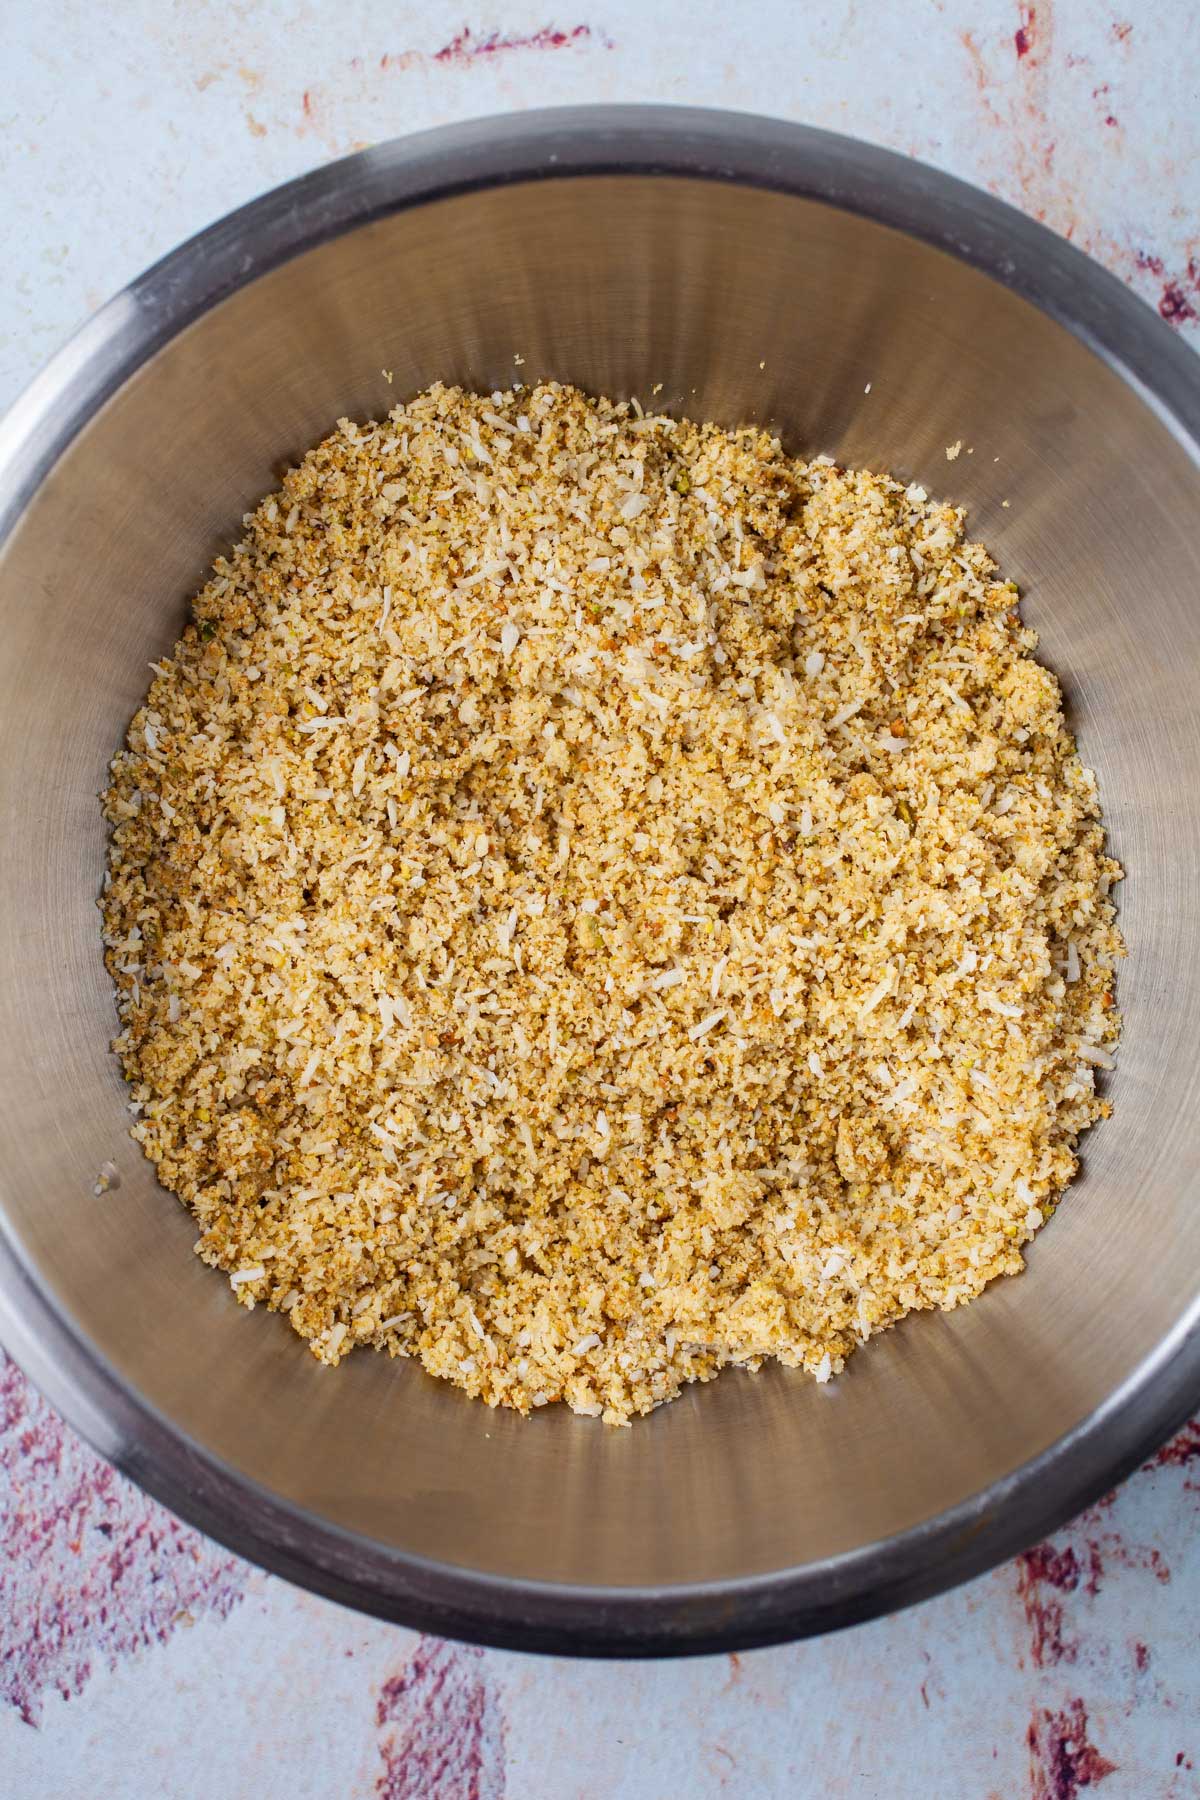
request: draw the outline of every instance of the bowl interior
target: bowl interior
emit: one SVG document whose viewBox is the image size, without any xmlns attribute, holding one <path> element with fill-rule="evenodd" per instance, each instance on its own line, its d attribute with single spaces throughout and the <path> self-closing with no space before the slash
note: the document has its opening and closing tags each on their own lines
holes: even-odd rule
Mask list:
<svg viewBox="0 0 1200 1800">
<path fill-rule="evenodd" d="M 1128 382 L 1044 313 L 954 257 L 852 212 L 779 192 L 665 175 L 595 174 L 448 195 L 359 225 L 242 286 L 165 344 L 101 409 L 51 469 L 10 537 L 0 565 L 0 809 L 6 847 L 0 937 L 0 1169 L 4 1227 L 33 1279 L 123 1382 L 208 1458 L 322 1521 L 399 1552 L 488 1576 L 606 1590 L 740 1581 L 831 1559 L 911 1529 L 1005 1480 L 1104 1406 L 1181 1327 L 1200 1287 L 1195 1135 L 1200 829 L 1193 677 L 1200 664 L 1200 480 L 1188 449 Z M 529 1422 L 487 1410 L 408 1365 L 360 1354 L 334 1374 L 315 1365 L 280 1319 L 236 1308 L 224 1283 L 190 1255 L 194 1229 L 130 1142 L 96 908 L 105 844 L 96 797 L 155 657 L 171 647 L 210 558 L 238 535 L 240 516 L 340 415 L 370 416 L 436 378 L 490 388 L 545 375 L 624 395 L 722 422 L 769 421 L 795 450 L 891 470 L 969 507 L 972 526 L 1022 588 L 1046 658 L 1063 679 L 1085 760 L 1097 770 L 1113 848 L 1130 873 L 1118 896 L 1131 953 L 1118 987 L 1127 1022 L 1111 1120 L 1086 1139 L 1084 1175 L 1030 1253 L 1028 1272 L 955 1315 L 916 1318 L 874 1344 L 828 1389 L 781 1370 L 727 1374 L 625 1432 L 549 1408 Z M 111 1160 L 121 1185 L 98 1199 L 92 1184 Z"/>
</svg>

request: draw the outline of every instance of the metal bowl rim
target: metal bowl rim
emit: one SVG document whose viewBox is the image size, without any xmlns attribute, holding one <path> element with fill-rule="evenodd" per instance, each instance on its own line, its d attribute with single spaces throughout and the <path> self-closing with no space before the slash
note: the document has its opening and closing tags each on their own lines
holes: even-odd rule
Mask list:
<svg viewBox="0 0 1200 1800">
<path fill-rule="evenodd" d="M 1020 211 L 938 170 L 857 140 L 756 115 L 667 106 L 581 106 L 473 120 L 381 144 L 294 179 L 212 224 L 151 267 L 91 318 L 41 372 L 0 424 L 0 547 L 45 476 L 107 399 L 190 323 L 269 270 L 329 239 L 403 209 L 511 183 L 593 176 L 669 176 L 761 187 L 848 210 L 937 247 L 1009 287 L 1067 328 L 1125 381 L 1200 467 L 1200 362 L 1155 314 L 1098 264 Z M 1200 1403 L 1200 1298 L 1126 1382 L 1074 1430 L 994 1485 L 903 1534 L 828 1560 L 725 1583 L 599 1589 L 497 1577 L 409 1555 L 326 1522 L 271 1493 L 196 1444 L 129 1386 L 57 1306 L 0 1213 L 0 1341 L 69 1423 L 155 1499 L 238 1554 L 340 1603 L 423 1630 L 514 1649 L 603 1656 L 694 1654 L 754 1647 L 836 1629 L 921 1600 L 982 1572 L 1056 1529 L 1140 1464 Z"/>
</svg>

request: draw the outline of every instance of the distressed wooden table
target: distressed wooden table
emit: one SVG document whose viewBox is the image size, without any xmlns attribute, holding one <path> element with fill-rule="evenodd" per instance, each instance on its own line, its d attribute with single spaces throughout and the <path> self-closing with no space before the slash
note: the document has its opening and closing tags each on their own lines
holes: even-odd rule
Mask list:
<svg viewBox="0 0 1200 1800">
<path fill-rule="evenodd" d="M 83 1448 L 9 1363 L 0 1366 L 0 1798 L 256 1796 L 256 1800 L 382 1796 L 386 1800 L 711 1800 L 836 1800 L 837 1796 L 1065 1800 L 1100 1785 L 1107 1799 L 1200 1795 L 1200 1423 L 1193 1423 L 1122 1489 L 1058 1536 L 968 1587 L 899 1617 L 799 1647 L 671 1665 L 587 1665 L 459 1648 L 358 1618 L 257 1572 L 174 1521 Z M 247 0 L 237 6 L 18 0 L 6 10 L 0 168 L 7 274 L 0 297 L 0 405 L 89 310 L 182 237 L 267 187 L 336 154 L 419 127 L 506 108 L 603 99 L 685 101 L 754 109 L 827 125 L 924 158 L 1009 198 L 1101 259 L 1200 347 L 1200 12 L 1187 0 L 1035 0 L 831 0 L 823 7 L 602 0 L 587 13 L 495 0 L 490 11 L 352 0 L 338 6 Z"/>
</svg>

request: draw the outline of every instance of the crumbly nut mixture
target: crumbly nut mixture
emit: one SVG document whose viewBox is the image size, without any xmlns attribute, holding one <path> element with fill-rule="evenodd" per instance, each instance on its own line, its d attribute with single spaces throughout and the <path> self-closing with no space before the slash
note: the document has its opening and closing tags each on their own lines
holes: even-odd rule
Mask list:
<svg viewBox="0 0 1200 1800">
<path fill-rule="evenodd" d="M 199 1254 L 228 1273 L 241 1302 L 278 1308 L 328 1364 L 360 1343 L 407 1355 L 485 1400 L 524 1409 L 557 1400 L 622 1423 L 726 1365 L 777 1357 L 826 1380 L 860 1342 L 915 1308 L 953 1307 L 1009 1272 L 1074 1173 L 1077 1135 L 1109 1109 L 1093 1086 L 1118 1036 L 1111 986 L 1119 941 L 1094 784 L 1063 722 L 1060 692 L 985 550 L 964 540 L 962 513 L 884 476 L 789 458 L 771 436 L 657 417 L 552 384 L 482 397 L 438 386 L 366 427 L 343 422 L 251 516 L 133 722 L 104 800 L 113 835 L 103 912 L 138 1140 L 199 1222 Z"/>
</svg>

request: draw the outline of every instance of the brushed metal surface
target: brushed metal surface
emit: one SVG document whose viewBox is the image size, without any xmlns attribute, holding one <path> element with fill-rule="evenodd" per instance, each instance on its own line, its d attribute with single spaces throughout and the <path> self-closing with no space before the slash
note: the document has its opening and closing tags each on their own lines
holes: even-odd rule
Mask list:
<svg viewBox="0 0 1200 1800">
<path fill-rule="evenodd" d="M 625 1652 L 750 1643 L 845 1623 L 959 1580 L 1043 1533 L 1124 1471 L 1200 1399 L 1200 1221 L 1196 1116 L 1200 992 L 1200 796 L 1194 694 L 1200 663 L 1200 380 L 1193 358 L 1141 304 L 1069 247 L 998 203 L 916 164 L 817 132 L 734 116 L 626 108 L 550 113 L 451 129 L 361 154 L 270 195 L 181 248 L 88 325 L 0 427 L 0 842 L 0 1336 L 97 1446 L 172 1506 L 243 1552 L 350 1603 L 452 1633 L 531 1646 Z M 1085 758 L 1097 769 L 1114 848 L 1130 872 L 1119 897 L 1131 953 L 1118 989 L 1127 1022 L 1111 1121 L 1087 1139 L 1084 1176 L 1031 1252 L 1029 1271 L 958 1314 L 913 1320 L 872 1346 L 827 1390 L 786 1371 L 726 1375 L 623 1433 L 551 1408 L 528 1422 L 487 1410 L 409 1366 L 362 1355 L 334 1373 L 316 1366 L 280 1319 L 236 1309 L 224 1283 L 190 1256 L 193 1228 L 129 1140 L 95 905 L 105 850 L 96 794 L 155 657 L 170 647 L 210 557 L 237 535 L 241 513 L 341 415 L 369 415 L 436 378 L 491 388 L 519 374 L 645 397 L 701 417 L 770 422 L 793 448 L 894 470 L 970 507 L 972 525 L 1026 590 L 1026 611 L 1065 687 Z M 98 1199 L 92 1185 L 110 1160 L 121 1186 Z"/>
</svg>

